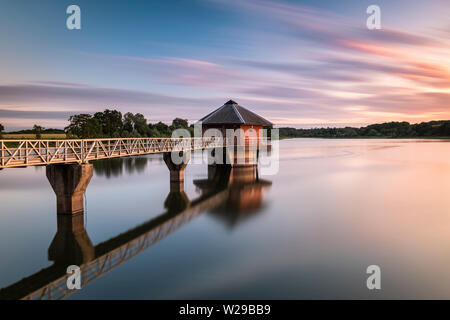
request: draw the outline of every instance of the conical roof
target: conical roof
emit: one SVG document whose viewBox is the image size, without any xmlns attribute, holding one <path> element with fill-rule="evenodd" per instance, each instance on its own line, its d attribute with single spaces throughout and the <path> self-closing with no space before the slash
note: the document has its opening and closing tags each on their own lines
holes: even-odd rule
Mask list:
<svg viewBox="0 0 450 320">
<path fill-rule="evenodd" d="M 223 124 L 248 125 L 272 126 L 271 122 L 265 119 L 249 110 L 239 105 L 233 100 L 229 100 L 221 107 L 212 112 L 201 119 L 202 124 L 218 125 Z"/>
</svg>

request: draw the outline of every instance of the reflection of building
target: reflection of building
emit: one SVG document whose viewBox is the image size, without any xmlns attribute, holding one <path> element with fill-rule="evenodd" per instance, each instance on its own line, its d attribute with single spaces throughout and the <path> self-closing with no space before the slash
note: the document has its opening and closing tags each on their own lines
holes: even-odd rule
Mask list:
<svg viewBox="0 0 450 320">
<path fill-rule="evenodd" d="M 244 220 L 258 213 L 263 205 L 263 197 L 264 189 L 270 186 L 271 182 L 264 180 L 258 178 L 257 166 L 239 166 L 235 167 L 223 165 L 213 165 L 208 167 L 208 179 L 199 180 L 195 180 L 194 183 L 203 192 L 209 193 L 215 188 L 225 188 L 228 192 L 226 199 L 222 204 L 212 210 L 211 213 L 215 216 L 226 222 L 231 227 Z"/>
</svg>

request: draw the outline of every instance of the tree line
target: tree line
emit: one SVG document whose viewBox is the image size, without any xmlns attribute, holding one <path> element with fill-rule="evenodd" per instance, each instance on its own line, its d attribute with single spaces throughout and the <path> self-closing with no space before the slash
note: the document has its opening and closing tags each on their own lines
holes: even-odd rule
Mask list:
<svg viewBox="0 0 450 320">
<path fill-rule="evenodd" d="M 160 122 L 154 124 L 148 123 L 147 119 L 140 113 L 133 114 L 129 112 L 122 115 L 120 111 L 107 109 L 102 112 L 98 112 L 93 115 L 89 114 L 82 114 L 72 115 L 69 119 L 69 124 L 64 130 L 58 129 L 46 129 L 38 125 L 34 125 L 33 129 L 10 132 L 19 134 L 30 133 L 35 134 L 37 139 L 40 139 L 42 134 L 62 133 L 66 133 L 68 138 L 92 138 L 147 137 L 170 137 L 173 130 L 181 128 L 188 129 L 193 136 L 193 125 L 188 125 L 187 119 L 175 118 L 170 125 Z M 279 134 L 280 138 L 308 137 L 315 138 L 396 138 L 433 137 L 450 137 L 450 120 L 444 120 L 440 121 L 434 121 L 411 124 L 407 122 L 390 122 L 378 124 L 374 124 L 359 128 L 352 127 L 336 128 L 323 128 L 299 129 L 288 127 L 279 128 Z M 0 123 L 0 138 L 2 138 L 5 128 Z"/>
<path fill-rule="evenodd" d="M 286 127 L 279 129 L 279 134 L 281 138 L 307 137 L 322 138 L 362 138 L 366 137 L 381 138 L 403 138 L 426 137 L 450 137 L 450 120 L 444 120 L 442 121 L 436 121 L 424 122 L 416 124 L 411 124 L 407 122 L 390 122 L 378 124 L 374 124 L 359 128 L 352 127 L 336 128 L 323 128 L 301 129 Z"/>
<path fill-rule="evenodd" d="M 34 125 L 32 129 L 9 132 L 11 134 L 35 134 L 37 139 L 41 138 L 43 134 L 58 134 L 65 133 L 67 138 L 79 138 L 83 139 L 90 138 L 100 138 L 161 137 L 171 137 L 173 131 L 181 128 L 186 129 L 193 135 L 194 129 L 194 125 L 188 126 L 188 120 L 180 118 L 174 118 L 170 126 L 160 121 L 154 124 L 148 122 L 144 115 L 137 113 L 126 112 L 123 116 L 121 111 L 106 109 L 102 112 L 97 112 L 93 114 L 84 113 L 80 114 L 76 114 L 69 117 L 69 125 L 63 129 L 44 128 L 38 125 Z M 0 138 L 2 138 L 5 128 L 0 123 Z"/>
<path fill-rule="evenodd" d="M 170 125 L 160 122 L 153 124 L 148 122 L 144 115 L 137 113 L 126 112 L 122 117 L 121 111 L 107 109 L 102 112 L 98 112 L 94 114 L 78 114 L 70 116 L 69 121 L 69 125 L 64 129 L 68 137 L 87 138 L 103 138 L 156 137 L 170 137 L 173 130 L 182 128 L 187 129 L 193 132 L 193 125 L 189 127 L 187 119 L 175 118 Z"/>
</svg>

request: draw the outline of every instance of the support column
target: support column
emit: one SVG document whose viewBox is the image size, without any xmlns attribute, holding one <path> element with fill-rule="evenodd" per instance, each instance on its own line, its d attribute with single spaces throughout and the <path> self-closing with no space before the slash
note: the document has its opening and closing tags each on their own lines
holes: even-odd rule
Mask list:
<svg viewBox="0 0 450 320">
<path fill-rule="evenodd" d="M 190 159 L 190 152 L 179 151 L 181 152 L 165 153 L 163 154 L 163 158 L 170 172 L 170 192 L 165 201 L 164 205 L 168 210 L 168 212 L 174 214 L 182 211 L 189 207 L 190 203 L 189 199 L 184 191 L 184 171 Z"/>
<path fill-rule="evenodd" d="M 57 215 L 67 215 L 82 214 L 84 211 L 84 203 L 83 195 L 93 175 L 93 164 L 57 164 L 55 165 L 48 165 L 46 168 L 46 175 L 57 197 Z"/>
<path fill-rule="evenodd" d="M 188 163 L 190 159 L 190 152 L 179 151 L 181 152 L 164 153 L 163 158 L 170 172 L 170 182 L 184 182 L 184 170 Z"/>
<path fill-rule="evenodd" d="M 230 165 L 231 163 L 230 159 L 229 158 L 229 153 L 227 147 L 215 147 L 217 148 L 207 149 L 206 150 L 208 158 L 208 164 L 211 165 Z"/>
<path fill-rule="evenodd" d="M 225 162 L 233 167 L 246 166 L 257 166 L 259 154 L 257 149 L 250 146 L 231 146 L 226 148 L 226 156 L 225 158 L 227 162 Z"/>
<path fill-rule="evenodd" d="M 48 250 L 48 259 L 58 264 L 70 265 L 71 264 L 80 265 L 89 262 L 95 258 L 95 248 L 90 239 L 86 231 L 84 224 L 84 217 L 83 213 L 78 215 L 57 215 L 57 232 Z"/>
</svg>

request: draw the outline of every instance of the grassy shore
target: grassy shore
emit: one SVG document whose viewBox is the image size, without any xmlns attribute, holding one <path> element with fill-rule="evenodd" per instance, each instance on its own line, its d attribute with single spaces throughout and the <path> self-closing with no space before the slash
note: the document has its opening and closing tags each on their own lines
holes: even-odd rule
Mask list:
<svg viewBox="0 0 450 320">
<path fill-rule="evenodd" d="M 3 139 L 28 140 L 28 139 L 32 140 L 37 138 L 35 134 L 22 134 L 4 133 L 3 135 Z M 44 133 L 40 135 L 42 140 L 59 139 L 63 139 L 67 138 L 65 133 L 59 134 L 58 133 L 54 134 L 48 134 Z"/>
</svg>

